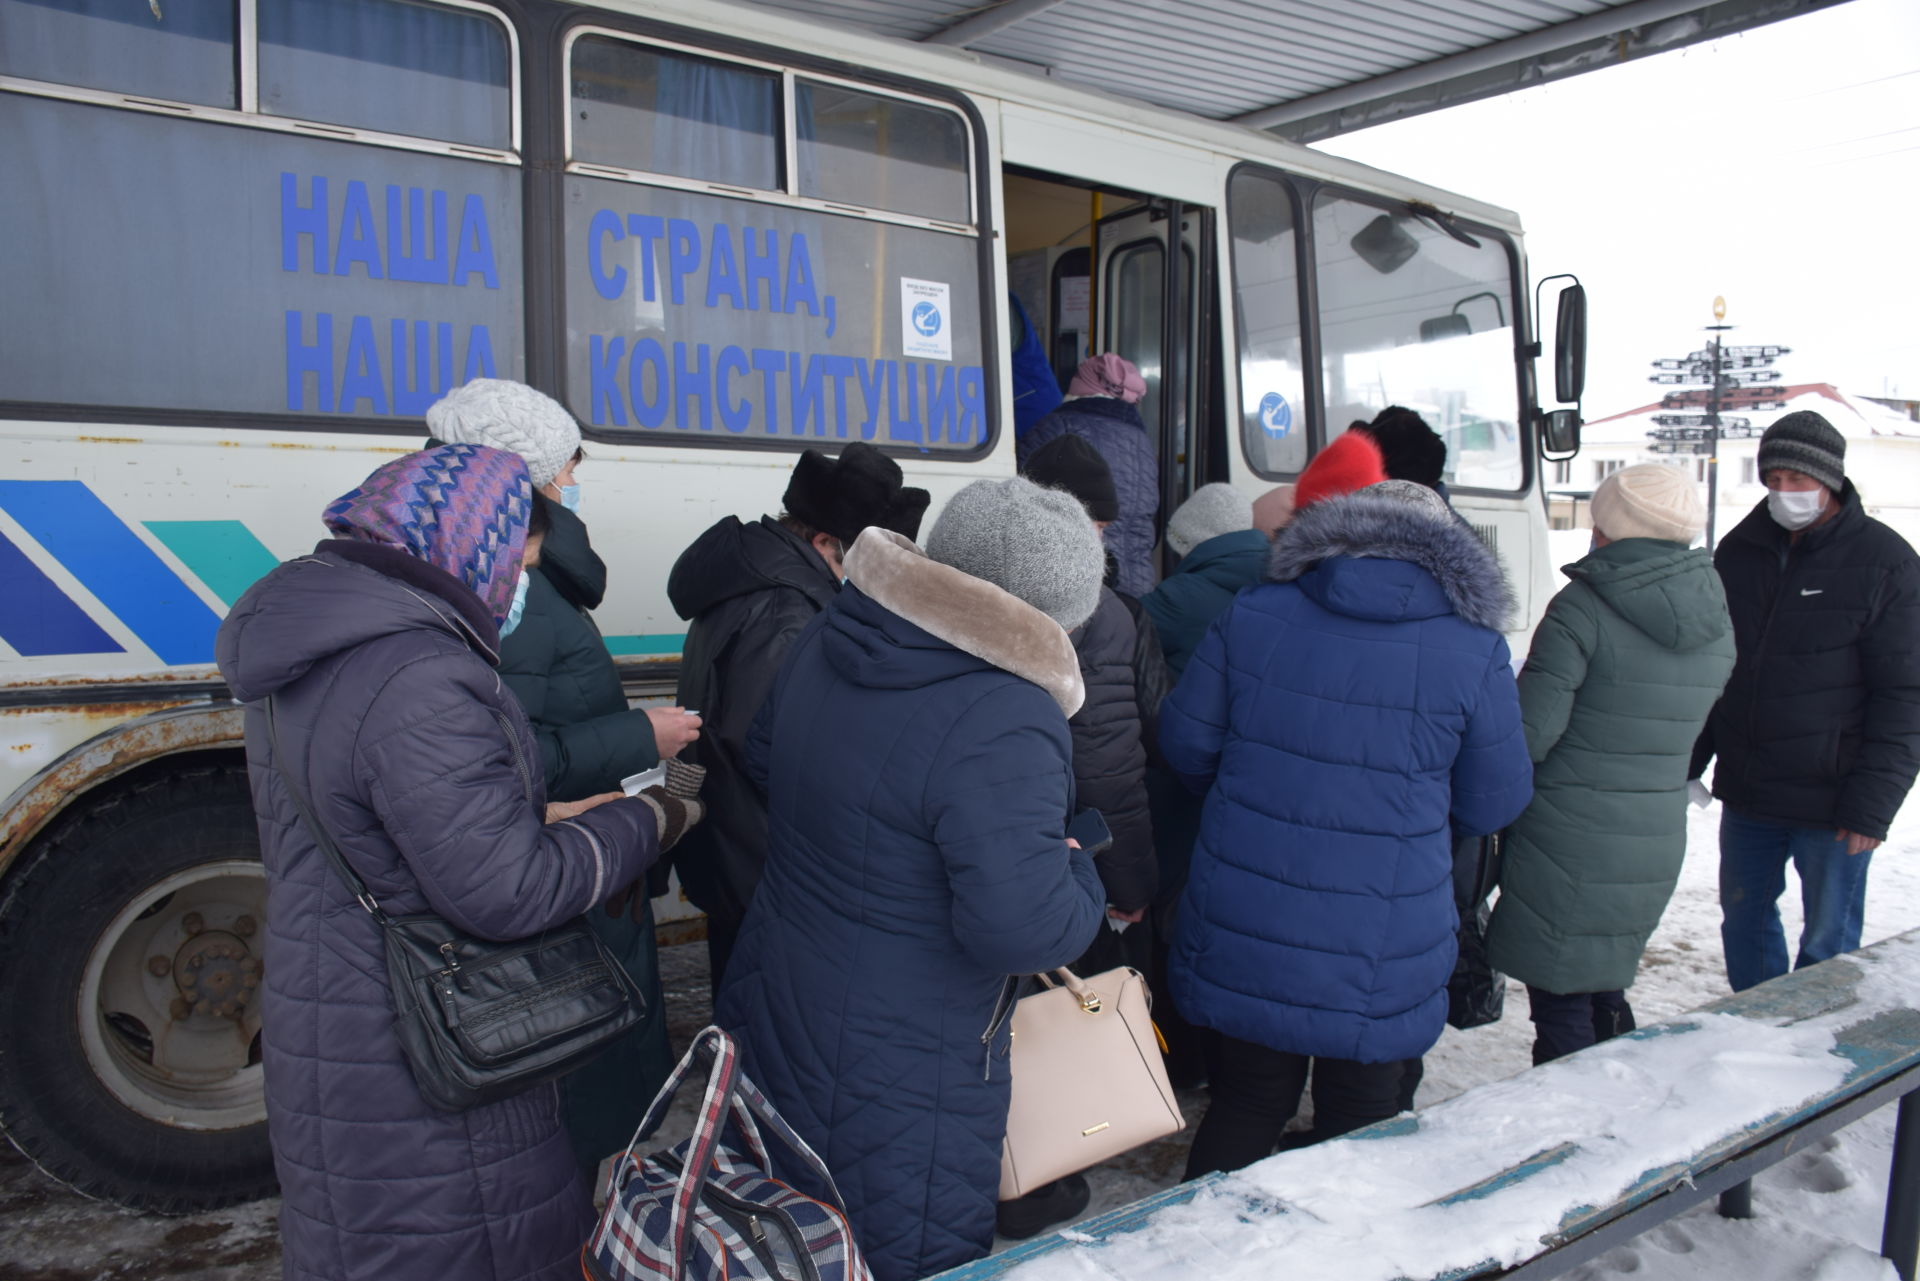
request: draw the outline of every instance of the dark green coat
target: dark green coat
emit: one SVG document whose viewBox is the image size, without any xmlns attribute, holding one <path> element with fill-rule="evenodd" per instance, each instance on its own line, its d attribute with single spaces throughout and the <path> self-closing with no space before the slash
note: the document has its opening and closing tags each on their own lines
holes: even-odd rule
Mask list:
<svg viewBox="0 0 1920 1281">
<path fill-rule="evenodd" d="M 1707 553 L 1671 542 L 1636 538 L 1612 543 L 1565 570 L 1573 581 L 1550 602 L 1519 680 L 1524 727 L 1535 770 L 1535 799 L 1508 831 L 1498 899 L 1488 932 L 1492 965 L 1531 986 L 1561 994 L 1619 990 L 1632 985 L 1640 956 L 1674 889 L 1685 853 L 1688 768 L 1693 744 L 1732 670 L 1735 649 L 1724 592 Z"/>
<path fill-rule="evenodd" d="M 542 545 L 540 566 L 533 570 L 521 623 L 502 642 L 499 675 L 523 705 L 539 745 L 549 798 L 574 801 L 620 788 L 620 779 L 659 762 L 650 722 L 642 710 L 629 710 L 617 668 L 588 612 L 605 597 L 606 570 L 578 516 L 541 494 L 534 498 L 547 507 L 551 525 Z M 590 1177 L 601 1159 L 626 1143 L 675 1062 L 667 1036 L 653 919 L 646 904 L 637 923 L 627 912 L 612 917 L 596 906 L 585 918 L 643 991 L 650 1017 L 591 1061 L 560 1080 L 561 1110 L 577 1160 Z"/>
<path fill-rule="evenodd" d="M 522 704 L 538 738 L 549 797 L 560 802 L 619 790 L 621 779 L 659 763 L 651 725 L 644 711 L 629 710 L 618 670 L 590 613 L 605 598 L 606 570 L 578 516 L 541 495 L 553 523 L 542 545 L 540 566 L 532 572 L 522 622 L 502 641 L 500 675 Z"/>
</svg>

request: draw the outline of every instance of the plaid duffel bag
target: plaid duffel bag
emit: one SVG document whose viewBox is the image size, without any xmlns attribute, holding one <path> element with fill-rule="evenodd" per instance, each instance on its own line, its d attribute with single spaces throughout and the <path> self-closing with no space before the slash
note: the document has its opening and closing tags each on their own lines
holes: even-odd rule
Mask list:
<svg viewBox="0 0 1920 1281">
<path fill-rule="evenodd" d="M 844 1206 L 824 1164 L 777 1113 L 740 1069 L 738 1045 L 724 1030 L 704 1028 L 657 1095 L 630 1144 L 610 1170 L 603 1213 L 582 1254 L 583 1270 L 596 1281 L 873 1281 L 853 1239 Z M 654 1134 L 678 1090 L 702 1062 L 709 1067 L 706 1090 L 692 1138 L 670 1149 L 643 1156 L 641 1148 Z M 772 1177 L 763 1132 L 770 1133 L 815 1172 L 833 1199 L 827 1203 L 804 1195 Z M 730 1116 L 747 1151 L 738 1153 L 722 1140 Z"/>
</svg>

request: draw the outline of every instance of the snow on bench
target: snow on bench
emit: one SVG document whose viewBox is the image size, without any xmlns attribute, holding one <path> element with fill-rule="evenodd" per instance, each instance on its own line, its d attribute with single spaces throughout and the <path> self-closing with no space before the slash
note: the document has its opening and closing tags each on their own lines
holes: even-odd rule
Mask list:
<svg viewBox="0 0 1920 1281">
<path fill-rule="evenodd" d="M 1214 1281 L 1376 1281 L 1556 1275 L 1721 1192 L 1723 1213 L 1739 1214 L 1747 1179 L 1802 1146 L 1898 1098 L 1901 1103 L 1883 1254 L 1911 1281 L 1920 1213 L 1920 1095 L 1920 976 L 1920 930 L 1761 985 L 1755 989 L 1327 1143 L 1279 1155 L 1232 1174 L 1208 1176 L 943 1274 L 941 1281 L 1181 1281 L 1201 1277 Z"/>
</svg>

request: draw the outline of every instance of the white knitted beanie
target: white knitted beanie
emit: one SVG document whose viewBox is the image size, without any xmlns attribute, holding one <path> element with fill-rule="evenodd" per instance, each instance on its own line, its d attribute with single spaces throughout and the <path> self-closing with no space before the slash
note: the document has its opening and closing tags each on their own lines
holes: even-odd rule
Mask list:
<svg viewBox="0 0 1920 1281">
<path fill-rule="evenodd" d="M 1594 527 L 1608 539 L 1649 538 L 1690 544 L 1701 536 L 1705 522 L 1705 507 L 1696 484 L 1687 468 L 1656 463 L 1635 465 L 1613 472 L 1595 489 L 1590 506 Z"/>
<path fill-rule="evenodd" d="M 1099 536 L 1080 501 L 1064 491 L 1041 488 L 1022 478 L 977 481 L 960 490 L 947 504 L 925 540 L 925 551 L 930 558 L 999 587 L 1044 613 L 1069 632 L 1087 620 L 1098 604 L 1106 556 Z"/>
<path fill-rule="evenodd" d="M 577 422 L 556 400 L 524 384 L 508 380 L 480 378 L 454 388 L 425 411 L 429 434 L 445 443 L 489 446 L 519 454 L 527 465 L 535 490 L 549 485 L 581 446 L 581 437 Z"/>
<path fill-rule="evenodd" d="M 1166 531 L 1167 543 L 1177 555 L 1185 556 L 1201 544 L 1221 535 L 1251 529 L 1253 525 L 1252 501 L 1229 483 L 1212 483 L 1202 487 L 1177 508 L 1169 520 Z"/>
</svg>

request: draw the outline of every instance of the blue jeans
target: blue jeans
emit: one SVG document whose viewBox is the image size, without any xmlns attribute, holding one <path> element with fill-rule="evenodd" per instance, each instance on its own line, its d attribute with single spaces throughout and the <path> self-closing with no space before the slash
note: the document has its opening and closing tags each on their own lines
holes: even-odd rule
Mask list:
<svg viewBox="0 0 1920 1281">
<path fill-rule="evenodd" d="M 1786 865 L 1791 861 L 1800 879 L 1805 924 L 1793 968 L 1801 968 L 1860 947 L 1870 851 L 1850 856 L 1834 830 L 1790 826 L 1744 815 L 1724 807 L 1720 833 L 1720 899 L 1723 913 L 1722 936 L 1728 978 L 1733 991 L 1741 991 L 1788 972 L 1786 942 L 1776 902 L 1785 889 Z"/>
</svg>

